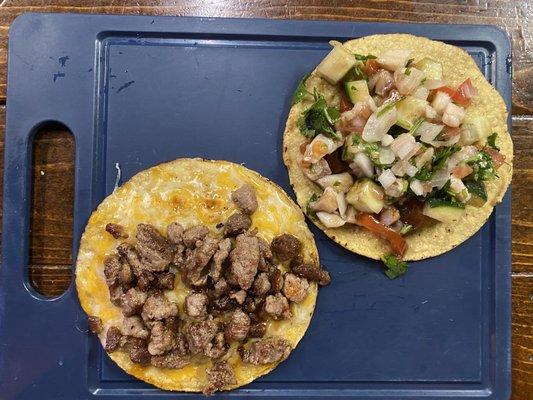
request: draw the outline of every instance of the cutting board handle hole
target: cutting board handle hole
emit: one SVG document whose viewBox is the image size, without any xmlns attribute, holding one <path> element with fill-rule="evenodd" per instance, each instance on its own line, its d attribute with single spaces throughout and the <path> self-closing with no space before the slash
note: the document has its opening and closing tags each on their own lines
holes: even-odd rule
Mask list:
<svg viewBox="0 0 533 400">
<path fill-rule="evenodd" d="M 65 125 L 51 120 L 38 126 L 33 137 L 31 148 L 32 155 L 30 216 L 28 282 L 32 288 L 38 293 L 38 297 L 50 300 L 61 296 L 68 288 L 71 282 L 73 258 L 72 249 L 73 233 L 74 187 L 75 153 L 75 140 L 73 134 Z"/>
</svg>

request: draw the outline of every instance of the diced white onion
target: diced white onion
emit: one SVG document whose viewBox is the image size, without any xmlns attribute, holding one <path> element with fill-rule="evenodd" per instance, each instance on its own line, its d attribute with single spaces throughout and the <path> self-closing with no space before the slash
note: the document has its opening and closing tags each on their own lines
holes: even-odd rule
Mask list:
<svg viewBox="0 0 533 400">
<path fill-rule="evenodd" d="M 436 118 L 437 114 L 436 110 L 428 104 L 428 105 L 425 106 L 425 111 L 424 109 L 425 115 L 425 117 L 428 119 L 432 119 Z M 418 135 L 418 132 L 416 132 L 416 135 Z"/>
<path fill-rule="evenodd" d="M 434 150 L 433 147 L 429 147 L 421 154 L 415 158 L 415 164 L 418 168 L 422 168 L 427 162 L 431 161 L 432 158 L 434 154 Z"/>
<path fill-rule="evenodd" d="M 327 187 L 322 194 L 319 199 L 309 205 L 311 209 L 317 211 L 323 211 L 331 213 L 335 211 L 338 207 L 337 197 L 337 192 L 331 187 Z"/>
<path fill-rule="evenodd" d="M 468 158 L 473 156 L 478 153 L 478 149 L 474 146 L 466 146 L 457 152 L 456 152 L 451 155 L 446 163 L 447 168 L 450 170 Z"/>
<path fill-rule="evenodd" d="M 398 197 L 402 196 L 406 188 L 407 181 L 403 179 L 396 179 L 396 181 L 385 190 L 385 194 L 391 197 Z"/>
<path fill-rule="evenodd" d="M 401 69 L 396 70 L 394 74 L 394 82 L 400 94 L 406 95 L 413 93 L 421 83 L 425 76 L 424 72 L 419 70 L 415 68 L 409 68 L 409 73 L 407 76 L 406 73 L 407 69 Z"/>
<path fill-rule="evenodd" d="M 376 111 L 378 107 L 375 102 L 374 98 L 370 96 L 369 95 L 366 99 L 366 102 L 370 108 L 372 112 L 374 112 Z"/>
<path fill-rule="evenodd" d="M 357 215 L 356 211 L 354 207 L 350 205 L 348 205 L 346 211 L 345 220 L 347 223 L 356 224 L 356 215 Z"/>
<path fill-rule="evenodd" d="M 418 196 L 420 196 L 424 195 L 425 191 L 423 186 L 421 182 L 417 179 L 413 179 L 410 184 L 410 187 L 413 192 L 414 193 Z"/>
<path fill-rule="evenodd" d="M 382 115 L 378 116 L 380 110 L 379 109 L 371 115 L 366 124 L 363 130 L 362 136 L 365 141 L 373 143 L 381 140 L 382 138 L 396 122 L 397 118 L 397 111 L 395 107 L 393 107 Z"/>
<path fill-rule="evenodd" d="M 409 133 L 405 133 L 400 135 L 391 143 L 390 147 L 393 152 L 402 160 L 408 157 L 408 156 L 417 146 L 415 138 Z"/>
<path fill-rule="evenodd" d="M 434 124 L 424 121 L 418 128 L 417 132 L 420 136 L 420 139 L 422 142 L 430 144 L 438 135 L 445 126 Z"/>
<path fill-rule="evenodd" d="M 450 178 L 450 174 L 447 169 L 448 168 L 443 168 L 438 170 L 437 170 L 434 175 L 430 182 L 430 183 L 432 187 L 436 187 L 440 189 L 443 187 Z"/>
<path fill-rule="evenodd" d="M 383 187 L 383 188 L 387 189 L 390 186 L 396 181 L 396 177 L 393 172 L 389 169 L 385 169 L 377 179 Z"/>
<path fill-rule="evenodd" d="M 449 104 L 451 103 L 451 99 L 449 95 L 441 91 L 438 91 L 435 96 L 431 104 L 431 105 L 435 110 L 437 113 L 442 114 L 448 105 Z"/>
<path fill-rule="evenodd" d="M 419 86 L 413 93 L 413 97 L 418 98 L 426 101 L 429 94 L 429 90 L 426 88 L 422 86 Z"/>
<path fill-rule="evenodd" d="M 451 127 L 459 127 L 465 115 L 465 109 L 450 102 L 445 109 L 442 118 L 442 122 L 447 125 Z"/>
<path fill-rule="evenodd" d="M 339 213 L 342 218 L 345 219 L 346 215 L 347 204 L 346 199 L 344 193 L 337 193 L 337 201 Z"/>
<path fill-rule="evenodd" d="M 374 173 L 374 168 L 373 164 L 371 160 L 366 154 L 362 153 L 357 153 L 354 157 L 353 163 L 357 165 L 361 170 L 366 177 L 372 177 Z"/>
<path fill-rule="evenodd" d="M 406 174 L 411 177 L 415 176 L 417 174 L 418 170 L 418 168 L 414 165 L 410 163 L 409 162 L 405 168 Z"/>
<path fill-rule="evenodd" d="M 418 172 L 418 168 L 416 166 L 405 160 L 403 161 L 399 160 L 401 161 L 397 161 L 392 167 L 391 170 L 395 175 L 399 177 L 403 177 L 406 174 L 411 177 L 413 177 Z"/>
<path fill-rule="evenodd" d="M 329 228 L 336 228 L 342 226 L 347 222 L 338 215 L 321 211 L 320 211 L 316 213 L 316 214 L 320 221 L 323 225 Z"/>
<path fill-rule="evenodd" d="M 430 90 L 437 89 L 437 88 L 445 86 L 445 84 L 442 80 L 430 79 L 426 79 L 423 84 L 424 87 Z"/>
<path fill-rule="evenodd" d="M 326 155 L 331 153 L 341 146 L 343 143 L 343 141 L 336 141 L 322 134 L 316 136 L 306 148 L 303 159 L 305 161 L 313 164 L 317 162 Z"/>
<path fill-rule="evenodd" d="M 383 165 L 391 164 L 393 163 L 395 159 L 395 155 L 393 151 L 389 148 L 385 147 L 382 147 L 379 152 L 379 160 L 380 164 L 385 164 Z"/>
<path fill-rule="evenodd" d="M 378 63 L 383 67 L 391 71 L 395 71 L 399 68 L 405 67 L 409 59 L 411 54 L 411 50 L 407 50 L 393 49 L 395 50 L 390 50 L 383 53 L 381 55 L 378 59 Z"/>
<path fill-rule="evenodd" d="M 374 90 L 378 95 L 383 96 L 387 94 L 394 85 L 394 79 L 391 73 L 387 71 L 382 69 L 372 76 L 376 76 L 377 78 L 374 88 Z"/>
<path fill-rule="evenodd" d="M 386 134 L 382 137 L 381 142 L 383 146 L 388 146 L 393 142 L 394 138 L 394 137 L 388 134 Z"/>
<path fill-rule="evenodd" d="M 333 187 L 337 192 L 341 191 L 345 192 L 349 190 L 353 183 L 353 179 L 349 172 L 343 172 L 345 173 L 334 174 L 328 175 L 323 177 L 316 180 L 316 183 L 324 189 L 328 187 Z"/>
<path fill-rule="evenodd" d="M 456 198 L 461 202 L 465 202 L 469 200 L 471 196 L 461 179 L 459 179 L 452 175 L 450 178 L 450 190 L 454 193 Z"/>
</svg>

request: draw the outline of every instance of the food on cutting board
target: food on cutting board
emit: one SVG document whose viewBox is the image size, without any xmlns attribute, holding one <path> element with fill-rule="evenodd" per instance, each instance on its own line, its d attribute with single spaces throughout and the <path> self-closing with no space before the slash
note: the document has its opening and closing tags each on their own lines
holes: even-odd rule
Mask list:
<svg viewBox="0 0 533 400">
<path fill-rule="evenodd" d="M 314 311 L 318 285 L 328 285 L 331 276 L 319 266 L 316 246 L 300 209 L 278 186 L 245 167 L 228 162 L 193 159 L 180 159 L 140 172 L 104 200 L 90 218 L 81 240 L 76 269 L 76 284 L 81 305 L 89 317 L 89 325 L 113 360 L 127 373 L 163 389 L 209 393 L 242 386 L 267 373 L 288 357 L 305 333 Z"/>
<path fill-rule="evenodd" d="M 349 250 L 385 262 L 389 277 L 394 278 L 408 270 L 405 261 L 423 259 L 441 254 L 455 247 L 476 233 L 489 217 L 495 205 L 501 201 L 511 180 L 513 150 L 511 137 L 507 129 L 507 113 L 505 103 L 497 91 L 487 82 L 471 57 L 458 47 L 406 34 L 373 35 L 342 43 L 331 41 L 333 48 L 311 74 L 304 76 L 295 92 L 284 135 L 284 159 L 299 205 L 315 224 L 331 238 Z"/>
</svg>

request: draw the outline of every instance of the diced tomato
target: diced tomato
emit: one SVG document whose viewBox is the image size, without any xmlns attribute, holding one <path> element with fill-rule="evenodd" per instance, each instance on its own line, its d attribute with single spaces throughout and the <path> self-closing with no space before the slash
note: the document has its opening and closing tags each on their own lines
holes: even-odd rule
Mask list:
<svg viewBox="0 0 533 400">
<path fill-rule="evenodd" d="M 457 90 L 451 88 L 447 86 L 445 86 L 435 89 L 435 92 L 439 91 L 443 92 L 447 94 L 451 97 L 452 101 L 462 106 L 468 106 L 472 97 L 473 97 L 477 94 L 477 90 L 475 88 L 472 84 L 470 78 L 468 78 L 459 86 Z"/>
<path fill-rule="evenodd" d="M 457 127 L 454 128 L 452 127 L 445 126 L 445 127 L 442 134 L 442 138 L 445 140 L 449 140 L 457 136 L 461 133 L 461 128 Z"/>
<path fill-rule="evenodd" d="M 495 169 L 497 169 L 502 166 L 501 165 L 505 163 L 505 157 L 503 154 L 496 150 L 488 147 L 483 150 L 492 158 L 493 164 Z"/>
<path fill-rule="evenodd" d="M 365 62 L 365 63 L 362 69 L 364 73 L 368 76 L 370 76 L 376 73 L 380 68 L 380 66 L 376 59 L 370 59 Z"/>
<path fill-rule="evenodd" d="M 341 92 L 340 101 L 340 112 L 342 113 L 351 110 L 353 107 L 353 105 L 348 98 L 344 93 L 345 92 Z"/>
<path fill-rule="evenodd" d="M 461 179 L 469 175 L 473 172 L 473 168 L 467 164 L 462 164 L 458 165 L 452 169 L 452 173 L 456 178 Z"/>
<path fill-rule="evenodd" d="M 390 243 L 393 253 L 401 257 L 405 252 L 407 248 L 407 243 L 405 239 L 398 233 L 389 227 L 382 224 L 373 216 L 366 213 L 362 213 L 356 216 L 356 223 L 369 231 L 386 240 Z"/>
</svg>

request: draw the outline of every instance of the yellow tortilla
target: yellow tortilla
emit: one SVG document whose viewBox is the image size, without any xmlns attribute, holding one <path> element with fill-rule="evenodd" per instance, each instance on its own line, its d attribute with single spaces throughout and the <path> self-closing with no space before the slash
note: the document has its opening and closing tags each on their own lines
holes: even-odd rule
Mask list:
<svg viewBox="0 0 533 400">
<path fill-rule="evenodd" d="M 494 205 L 501 201 L 511 181 L 512 171 L 513 145 L 511 137 L 507 129 L 507 112 L 505 103 L 499 94 L 486 80 L 471 57 L 463 50 L 457 47 L 422 37 L 405 34 L 372 35 L 349 41 L 343 44 L 349 51 L 360 54 L 372 54 L 378 56 L 388 50 L 397 49 L 411 50 L 416 61 L 424 57 L 430 57 L 440 62 L 443 67 L 443 80 L 452 87 L 456 87 L 469 77 L 479 93 L 467 109 L 467 115 L 483 115 L 488 119 L 493 131 L 498 133 L 497 143 L 507 162 L 498 169 L 499 178 L 486 183 L 488 200 L 481 208 L 467 205 L 462 219 L 457 223 L 439 223 L 406 236 L 408 247 L 404 260 L 418 260 L 440 255 L 459 245 L 477 232 L 491 215 Z M 291 108 L 285 130 L 283 143 L 284 147 L 283 158 L 299 204 L 304 210 L 311 195 L 319 191 L 319 187 L 307 178 L 300 169 L 297 160 L 300 146 L 306 139 L 299 131 L 297 124 L 298 117 L 310 105 L 310 101 L 304 101 L 295 105 Z M 388 243 L 358 226 L 347 224 L 339 228 L 325 228 L 320 222 L 313 219 L 313 223 L 324 231 L 326 235 L 347 249 L 370 258 L 377 259 L 391 252 Z M 315 88 L 324 95 L 328 104 L 339 105 L 339 89 L 331 85 L 313 73 L 306 82 L 306 88 Z"/>
<path fill-rule="evenodd" d="M 303 255 L 318 264 L 318 254 L 314 239 L 305 222 L 304 216 L 298 207 L 281 188 L 257 173 L 237 164 L 224 161 L 210 161 L 198 159 L 179 159 L 140 172 L 104 200 L 90 218 L 81 240 L 76 266 L 76 284 L 81 305 L 87 314 L 98 317 L 103 321 L 104 329 L 99 338 L 105 344 L 105 332 L 112 325 L 119 325 L 122 319 L 121 310 L 110 303 L 108 287 L 105 282 L 103 261 L 124 239 L 116 240 L 104 230 L 108 222 L 121 223 L 130 236 L 129 240 L 134 239 L 137 223 L 151 223 L 162 232 L 166 231 L 167 225 L 175 221 L 180 222 L 185 228 L 204 223 L 215 233 L 217 223 L 224 221 L 238 209 L 230 200 L 230 193 L 247 182 L 255 188 L 258 202 L 258 209 L 252 216 L 252 226 L 259 229 L 258 235 L 269 242 L 276 236 L 283 233 L 289 233 L 299 238 L 303 244 Z M 108 355 L 126 372 L 161 389 L 194 392 L 202 391 L 207 384 L 205 370 L 213 363 L 203 356 L 182 369 L 167 369 L 134 364 L 125 352 L 118 350 Z M 291 303 L 292 319 L 270 322 L 265 336 L 279 336 L 285 338 L 295 348 L 307 329 L 314 310 L 317 294 L 317 285 L 312 283 L 307 296 L 300 304 Z M 275 368 L 277 364 L 255 365 L 242 363 L 237 353 L 237 347 L 234 343 L 229 352 L 228 363 L 234 367 L 237 383 L 224 389 L 231 389 L 247 384 Z M 177 303 L 182 315 L 184 300 L 189 290 L 182 283 L 177 272 L 174 290 L 164 293 L 170 300 Z"/>
</svg>

